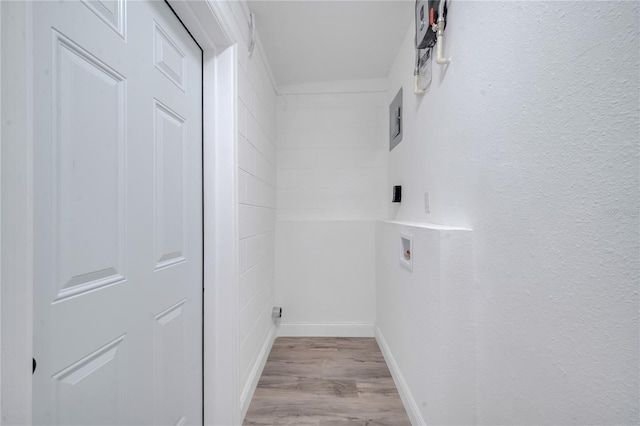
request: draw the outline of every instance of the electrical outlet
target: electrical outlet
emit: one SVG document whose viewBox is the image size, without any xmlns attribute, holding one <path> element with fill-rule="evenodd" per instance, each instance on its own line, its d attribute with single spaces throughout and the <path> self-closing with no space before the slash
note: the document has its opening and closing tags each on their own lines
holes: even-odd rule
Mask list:
<svg viewBox="0 0 640 426">
<path fill-rule="evenodd" d="M 429 192 L 425 192 L 424 195 L 424 205 L 425 213 L 429 214 L 430 212 L 430 197 Z"/>
</svg>

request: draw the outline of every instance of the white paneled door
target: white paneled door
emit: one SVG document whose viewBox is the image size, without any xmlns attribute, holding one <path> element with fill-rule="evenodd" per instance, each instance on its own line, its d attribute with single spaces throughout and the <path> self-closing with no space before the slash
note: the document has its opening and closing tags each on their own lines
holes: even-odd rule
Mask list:
<svg viewBox="0 0 640 426">
<path fill-rule="evenodd" d="M 167 5 L 162 1 L 78 0 L 33 2 L 34 68 L 34 238 L 35 242 L 34 355 L 38 365 L 33 376 L 33 420 L 35 424 L 100 425 L 202 424 L 202 194 L 201 51 Z"/>
</svg>

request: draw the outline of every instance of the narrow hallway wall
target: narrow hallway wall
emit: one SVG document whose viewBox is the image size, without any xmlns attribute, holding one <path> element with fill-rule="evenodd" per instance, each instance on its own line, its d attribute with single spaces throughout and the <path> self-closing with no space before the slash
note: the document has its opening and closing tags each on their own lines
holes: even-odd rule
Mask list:
<svg viewBox="0 0 640 426">
<path fill-rule="evenodd" d="M 276 161 L 275 134 L 275 92 L 267 63 L 258 45 L 250 57 L 246 51 L 249 40 L 248 25 L 248 10 L 244 2 L 228 2 L 242 37 L 238 45 L 238 176 L 239 286 L 238 290 L 239 334 L 239 381 L 241 411 L 243 416 L 247 409 L 275 336 L 275 327 L 271 317 L 271 309 L 274 305 L 274 253 Z"/>
<path fill-rule="evenodd" d="M 386 172 L 387 159 L 386 136 L 386 114 L 384 85 L 374 84 L 372 88 L 349 93 L 327 84 L 319 84 L 312 87 L 317 93 L 279 94 L 277 102 L 277 142 L 278 146 L 276 256 L 276 295 L 278 305 L 285 308 L 279 334 L 284 335 L 372 336 L 375 317 L 375 274 L 374 253 L 375 219 L 386 216 Z"/>
<path fill-rule="evenodd" d="M 424 97 L 413 95 L 414 29 L 412 24 L 391 73 L 387 102 L 404 86 L 405 133 L 403 141 L 390 153 L 389 184 L 403 184 L 403 202 L 399 208 L 388 206 L 394 219 L 467 226 L 473 229 L 468 243 L 474 255 L 472 304 L 460 304 L 474 314 L 465 323 L 474 328 L 475 342 L 470 350 L 476 370 L 460 369 L 458 380 L 476 385 L 474 395 L 462 392 L 457 396 L 460 406 L 471 407 L 477 424 L 636 424 L 640 423 L 639 367 L 639 156 L 639 4 L 635 2 L 454 2 L 450 3 L 444 51 L 453 58 L 448 68 L 433 64 L 433 83 Z M 404 377 L 423 376 L 423 369 L 454 371 L 456 359 L 432 356 L 434 341 L 429 341 L 429 323 L 419 320 L 432 300 L 408 297 L 417 285 L 396 279 L 402 271 L 395 261 L 378 274 L 378 295 L 393 294 L 395 298 L 378 299 L 378 328 L 387 339 Z M 431 383 L 409 383 L 408 388 L 427 423 L 456 424 Z M 429 191 L 431 214 L 424 213 L 424 193 Z M 412 361 L 402 354 L 418 352 L 422 361 Z M 395 233 L 381 233 L 394 241 Z M 397 244 L 383 239 L 379 245 Z"/>
</svg>

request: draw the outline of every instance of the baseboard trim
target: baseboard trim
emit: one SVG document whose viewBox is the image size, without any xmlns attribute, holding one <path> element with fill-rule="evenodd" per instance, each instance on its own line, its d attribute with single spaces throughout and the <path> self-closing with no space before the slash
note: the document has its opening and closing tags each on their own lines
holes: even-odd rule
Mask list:
<svg viewBox="0 0 640 426">
<path fill-rule="evenodd" d="M 380 329 L 376 325 L 375 330 L 375 337 L 388 366 L 410 420 L 413 426 L 423 425 L 427 425 L 410 390 L 402 374 Z"/>
<path fill-rule="evenodd" d="M 327 324 L 279 324 L 277 335 L 280 337 L 374 337 L 374 325 L 369 323 L 331 323 Z"/>
<path fill-rule="evenodd" d="M 272 327 L 262 347 L 257 361 L 251 371 L 246 385 L 241 394 L 240 402 L 241 406 L 241 417 L 243 420 L 247 412 L 256 389 L 263 370 L 268 358 L 276 336 L 276 332 L 275 327 Z"/>
</svg>

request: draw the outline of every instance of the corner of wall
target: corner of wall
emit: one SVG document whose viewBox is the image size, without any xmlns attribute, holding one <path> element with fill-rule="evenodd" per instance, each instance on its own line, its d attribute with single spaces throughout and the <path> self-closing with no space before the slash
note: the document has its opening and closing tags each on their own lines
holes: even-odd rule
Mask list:
<svg viewBox="0 0 640 426">
<path fill-rule="evenodd" d="M 278 93 L 278 87 L 272 71 L 272 68 L 269 61 L 268 57 L 265 52 L 261 37 L 259 33 L 259 28 L 256 32 L 256 49 L 259 53 L 263 61 L 265 68 L 273 89 L 275 95 Z"/>
<path fill-rule="evenodd" d="M 242 390 L 240 400 L 241 418 L 244 419 L 248 410 L 254 393 L 256 389 L 263 370 L 268 358 L 276 336 L 276 331 L 275 326 L 272 326 L 270 331 L 259 353 L 258 359 L 252 368 L 245 386 Z"/>
<path fill-rule="evenodd" d="M 408 416 L 413 426 L 426 425 L 425 421 L 410 388 L 405 379 L 390 349 L 380 329 L 376 325 L 375 330 L 375 337 L 390 371 Z"/>
</svg>

